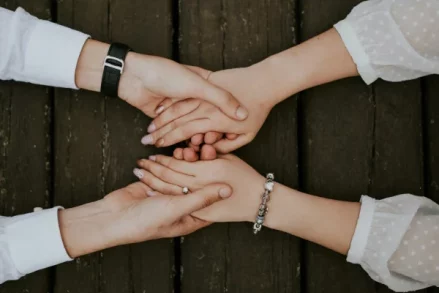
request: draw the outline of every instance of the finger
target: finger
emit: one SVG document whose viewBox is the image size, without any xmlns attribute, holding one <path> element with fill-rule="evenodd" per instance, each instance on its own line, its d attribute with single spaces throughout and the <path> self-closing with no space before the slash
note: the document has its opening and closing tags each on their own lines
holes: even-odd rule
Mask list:
<svg viewBox="0 0 439 293">
<path fill-rule="evenodd" d="M 187 215 L 182 218 L 171 227 L 167 230 L 167 234 L 163 237 L 173 237 L 184 236 L 192 233 L 196 231 L 212 224 L 211 222 L 205 221 L 198 218 Z"/>
<path fill-rule="evenodd" d="M 226 137 L 227 139 L 232 140 L 236 139 L 239 135 L 238 134 L 228 133 L 227 132 Z"/>
<path fill-rule="evenodd" d="M 187 99 L 182 101 L 177 102 L 171 105 L 167 109 L 163 109 L 160 115 L 155 118 L 148 127 L 148 132 L 150 133 L 155 131 L 159 129 L 173 121 L 194 111 L 198 108 L 202 101 L 195 99 Z"/>
<path fill-rule="evenodd" d="M 190 142 L 188 143 L 188 147 L 192 149 L 196 152 L 199 152 L 200 150 L 200 145 L 195 145 Z"/>
<path fill-rule="evenodd" d="M 188 139 L 196 134 L 206 132 L 212 129 L 211 120 L 207 119 L 200 119 L 196 120 L 193 120 L 179 126 L 168 132 L 161 137 L 158 135 L 154 137 L 155 133 L 149 134 L 153 136 L 152 140 L 155 141 L 155 145 L 158 147 L 166 147 L 180 142 Z"/>
<path fill-rule="evenodd" d="M 174 198 L 182 214 L 190 214 L 194 212 L 210 206 L 216 202 L 228 198 L 232 195 L 232 190 L 230 186 L 222 184 L 215 184 L 206 187 L 195 192 L 189 194 L 185 196 L 181 196 Z"/>
<path fill-rule="evenodd" d="M 140 193 L 132 192 L 130 193 L 135 197 L 145 199 L 143 198 L 158 196 L 163 195 L 163 194 L 159 192 L 154 190 L 149 186 L 144 183 L 145 182 L 140 181 L 135 183 L 134 183 L 129 186 L 128 187 L 129 190 L 131 186 L 135 186 L 138 184 L 140 184 L 144 191 L 144 193 L 138 194 Z M 138 173 L 135 171 L 133 171 L 133 173 Z"/>
<path fill-rule="evenodd" d="M 211 74 L 212 72 L 212 71 L 199 67 L 195 66 L 185 65 L 188 69 L 205 79 L 207 80 Z"/>
<path fill-rule="evenodd" d="M 185 148 L 183 151 L 183 156 L 185 161 L 188 162 L 193 162 L 198 161 L 199 157 L 198 153 L 192 148 Z"/>
<path fill-rule="evenodd" d="M 191 143 L 198 146 L 202 144 L 204 140 L 204 134 L 197 134 L 191 137 Z"/>
<path fill-rule="evenodd" d="M 217 158 L 217 153 L 215 148 L 211 145 L 203 145 L 202 149 L 201 150 L 201 156 L 200 154 L 201 160 L 213 160 Z"/>
<path fill-rule="evenodd" d="M 180 195 L 184 192 L 182 192 L 182 187 L 167 183 L 153 175 L 153 174 L 147 171 L 137 168 L 133 169 L 133 174 L 142 182 L 149 186 L 152 190 L 157 191 L 163 194 L 176 195 Z M 149 194 L 147 195 L 151 196 L 155 195 Z"/>
<path fill-rule="evenodd" d="M 185 186 L 189 187 L 193 187 L 194 177 L 185 173 L 181 173 L 163 165 L 152 160 L 143 159 L 138 161 L 138 165 L 145 171 L 149 172 L 162 181 L 171 185 L 177 186 L 180 195 L 182 192 L 182 187 Z M 163 192 L 162 190 L 154 188 L 156 190 Z M 182 161 L 176 161 L 181 162 Z"/>
<path fill-rule="evenodd" d="M 173 153 L 173 157 L 178 160 L 183 160 L 183 148 L 176 148 Z"/>
<path fill-rule="evenodd" d="M 213 144 L 220 140 L 223 136 L 223 133 L 217 132 L 207 132 L 204 137 L 204 142 L 207 144 Z"/>
<path fill-rule="evenodd" d="M 148 197 L 164 196 L 163 195 L 165 194 L 162 194 L 162 193 L 152 189 L 151 190 L 147 192 Z M 175 195 L 173 196 L 181 195 L 181 193 L 179 194 L 168 194 L 171 195 Z"/>
<path fill-rule="evenodd" d="M 179 131 L 182 129 L 178 129 L 181 127 L 192 122 L 191 125 L 195 125 L 201 127 L 200 120 L 203 120 L 205 126 L 207 121 L 211 121 L 207 118 L 199 119 L 200 113 L 197 114 L 188 114 L 184 116 L 172 121 L 164 126 L 145 136 L 141 139 L 141 143 L 145 145 L 154 145 L 154 144 L 158 147 L 164 146 L 161 140 L 164 136 L 173 131 Z M 168 144 L 170 145 L 186 140 L 199 133 L 193 130 L 197 128 L 195 128 L 190 131 L 190 135 L 187 134 L 180 140 L 174 143 Z M 206 126 L 201 129 L 206 129 Z M 190 130 L 189 128 L 185 130 Z"/>
<path fill-rule="evenodd" d="M 248 112 L 246 108 L 240 104 L 234 96 L 228 92 L 220 88 L 215 86 L 207 81 L 204 82 L 200 91 L 195 93 L 194 97 L 207 101 L 222 110 L 222 112 L 231 118 L 237 120 L 245 120 L 248 116 Z"/>
<path fill-rule="evenodd" d="M 165 100 L 160 103 L 154 111 L 156 115 L 159 115 L 172 105 L 173 103 L 172 99 L 168 98 L 165 99 Z"/>
<path fill-rule="evenodd" d="M 213 145 L 216 150 L 221 153 L 226 154 L 224 153 L 229 153 L 241 147 L 251 141 L 251 138 L 247 135 L 240 135 L 235 139 L 233 140 L 223 139 Z"/>
<path fill-rule="evenodd" d="M 151 156 L 150 159 L 151 160 L 155 161 L 156 163 L 171 169 L 182 174 L 185 174 L 190 176 L 194 176 L 194 174 L 197 169 L 197 165 L 195 164 L 186 162 L 172 157 L 161 155 L 157 155 L 155 156 Z"/>
</svg>

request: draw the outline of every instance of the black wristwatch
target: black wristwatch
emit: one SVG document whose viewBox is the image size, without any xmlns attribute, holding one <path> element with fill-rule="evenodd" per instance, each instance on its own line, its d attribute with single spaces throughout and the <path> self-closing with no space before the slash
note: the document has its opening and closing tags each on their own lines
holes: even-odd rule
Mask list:
<svg viewBox="0 0 439 293">
<path fill-rule="evenodd" d="M 107 96 L 118 97 L 118 91 L 120 78 L 124 70 L 125 60 L 128 53 L 131 49 L 126 45 L 118 43 L 113 43 L 110 47 L 106 58 L 103 65 L 103 73 L 101 85 L 101 92 Z"/>
</svg>

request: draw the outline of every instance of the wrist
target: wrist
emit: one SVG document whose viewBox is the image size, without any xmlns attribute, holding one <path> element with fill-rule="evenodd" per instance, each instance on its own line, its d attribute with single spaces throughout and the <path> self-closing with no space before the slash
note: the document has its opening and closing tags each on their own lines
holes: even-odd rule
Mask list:
<svg viewBox="0 0 439 293">
<path fill-rule="evenodd" d="M 75 75 L 75 81 L 78 88 L 98 92 L 100 92 L 101 88 L 102 78 L 104 69 L 103 65 L 108 53 L 110 45 L 105 43 L 90 39 L 85 43 L 77 64 Z M 119 96 L 123 98 L 132 95 L 132 91 L 136 91 L 139 83 L 135 76 L 135 65 L 138 61 L 136 59 L 138 54 L 129 51 L 125 60 L 124 71 L 119 82 Z"/>
<path fill-rule="evenodd" d="M 262 195 L 264 194 L 265 188 L 266 178 L 258 173 L 258 177 L 256 180 L 252 180 L 252 184 L 253 188 L 249 191 L 247 188 L 247 192 L 252 195 L 248 203 L 248 207 L 246 215 L 245 220 L 249 222 L 254 223 L 258 214 L 258 211 L 260 206 L 262 202 Z M 271 199 L 268 203 L 268 206 L 270 210 L 270 205 Z M 276 188 L 277 183 L 276 182 L 274 188 Z M 270 197 L 270 199 L 272 197 L 272 193 L 271 192 Z"/>
<path fill-rule="evenodd" d="M 64 245 L 66 250 L 70 257 L 75 258 L 80 256 L 112 247 L 118 244 L 116 235 L 112 235 L 111 227 L 116 223 L 117 218 L 117 214 L 106 208 L 104 202 L 101 200 L 95 202 L 69 209 L 59 211 L 59 225 Z"/>
<path fill-rule="evenodd" d="M 289 52 L 285 51 L 280 53 L 273 55 L 254 65 L 261 72 L 263 72 L 265 82 L 269 95 L 267 95 L 269 104 L 273 107 L 286 99 L 304 89 L 303 75 L 294 73 L 296 69 L 295 62 L 295 56 Z"/>
<path fill-rule="evenodd" d="M 95 40 L 89 39 L 85 43 L 80 55 L 77 65 L 75 75 L 75 81 L 78 88 L 98 92 L 100 91 L 101 84 L 103 72 L 103 65 L 109 49 L 110 44 L 103 43 Z"/>
</svg>

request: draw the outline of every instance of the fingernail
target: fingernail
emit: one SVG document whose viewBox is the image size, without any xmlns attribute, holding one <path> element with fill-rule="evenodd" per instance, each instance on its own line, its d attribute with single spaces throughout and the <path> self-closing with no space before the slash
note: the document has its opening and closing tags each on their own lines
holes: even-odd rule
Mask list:
<svg viewBox="0 0 439 293">
<path fill-rule="evenodd" d="M 133 171 L 133 173 L 137 178 L 142 179 L 144 176 L 143 172 L 139 169 L 137 168 L 136 167 Z"/>
<path fill-rule="evenodd" d="M 150 157 L 149 155 L 149 160 L 154 161 L 156 161 L 156 156 L 155 155 L 151 155 Z"/>
<path fill-rule="evenodd" d="M 156 114 L 160 114 L 162 111 L 163 113 L 164 107 L 165 106 L 161 106 L 156 109 Z"/>
<path fill-rule="evenodd" d="M 158 148 L 159 147 L 164 145 L 164 139 L 160 139 L 157 143 Z"/>
<path fill-rule="evenodd" d="M 237 110 L 236 112 L 236 116 L 240 119 L 242 120 L 247 118 L 248 116 L 248 111 L 244 108 L 240 106 Z"/>
<path fill-rule="evenodd" d="M 231 196 L 231 192 L 230 188 L 223 188 L 221 189 L 220 189 L 219 193 L 220 197 L 225 198 L 227 198 Z"/>
<path fill-rule="evenodd" d="M 154 123 L 152 122 L 148 127 L 147 131 L 149 132 L 147 133 L 150 133 L 156 130 L 156 127 Z"/>
<path fill-rule="evenodd" d="M 148 192 L 147 190 L 147 195 L 151 197 L 153 197 L 157 195 L 157 193 L 151 190 L 149 190 Z"/>
<path fill-rule="evenodd" d="M 150 135 L 146 135 L 148 136 L 144 136 L 141 141 L 141 143 L 145 145 L 149 145 L 153 144 L 153 137 Z"/>
</svg>

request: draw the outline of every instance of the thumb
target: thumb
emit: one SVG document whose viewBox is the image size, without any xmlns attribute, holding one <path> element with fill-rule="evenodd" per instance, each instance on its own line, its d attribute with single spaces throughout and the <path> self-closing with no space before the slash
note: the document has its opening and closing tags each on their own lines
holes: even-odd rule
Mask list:
<svg viewBox="0 0 439 293">
<path fill-rule="evenodd" d="M 220 153 L 226 154 L 231 152 L 245 145 L 251 141 L 251 139 L 249 135 L 245 134 L 242 134 L 232 140 L 225 138 L 213 144 L 213 147 Z"/>
<path fill-rule="evenodd" d="M 236 98 L 232 94 L 225 90 L 210 83 L 210 82 L 203 80 L 203 82 L 200 93 L 196 93 L 196 97 L 200 99 L 204 100 L 218 107 L 225 114 L 231 118 L 237 120 L 245 120 L 248 116 L 248 112 L 246 108 L 240 104 Z"/>
<path fill-rule="evenodd" d="M 193 193 L 186 195 L 178 196 L 177 203 L 181 210 L 182 214 L 189 214 L 207 207 L 221 200 L 229 198 L 232 194 L 232 189 L 230 186 L 223 184 L 214 184 L 208 186 Z"/>
<path fill-rule="evenodd" d="M 199 67 L 195 66 L 185 65 L 188 69 L 205 79 L 207 80 L 212 72 L 212 71 Z"/>
</svg>

